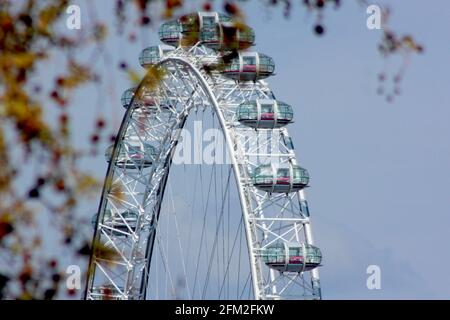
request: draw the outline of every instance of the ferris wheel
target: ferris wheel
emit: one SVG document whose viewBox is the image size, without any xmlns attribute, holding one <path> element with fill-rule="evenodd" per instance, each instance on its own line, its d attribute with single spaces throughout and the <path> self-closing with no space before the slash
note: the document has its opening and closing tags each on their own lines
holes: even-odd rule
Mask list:
<svg viewBox="0 0 450 320">
<path fill-rule="evenodd" d="M 321 251 L 313 242 L 309 210 L 304 191 L 310 181 L 308 171 L 299 165 L 287 127 L 293 120 L 293 107 L 276 98 L 264 79 L 274 74 L 274 60 L 267 55 L 248 51 L 256 39 L 253 30 L 225 15 L 211 12 L 198 12 L 163 24 L 159 31 L 160 40 L 165 44 L 143 49 L 138 62 L 149 71 L 138 87 L 126 90 L 121 99 L 126 111 L 115 142 L 105 152 L 108 168 L 98 212 L 93 219 L 94 237 L 85 294 L 85 298 L 94 300 L 119 299 L 321 299 L 321 293 L 318 268 L 322 260 Z M 184 155 L 189 154 L 188 136 L 185 129 L 198 123 L 199 116 L 201 123 L 221 133 L 223 144 L 215 137 L 213 156 L 221 146 L 226 150 L 226 157 L 206 164 L 202 161 L 180 165 L 176 163 L 182 149 Z"/>
</svg>

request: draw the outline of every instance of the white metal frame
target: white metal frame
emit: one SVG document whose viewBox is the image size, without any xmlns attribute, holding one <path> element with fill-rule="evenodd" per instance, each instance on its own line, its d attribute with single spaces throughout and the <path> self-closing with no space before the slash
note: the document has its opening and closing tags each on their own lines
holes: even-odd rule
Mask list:
<svg viewBox="0 0 450 320">
<path fill-rule="evenodd" d="M 180 47 L 165 54 L 159 65 L 166 69 L 166 74 L 158 90 L 151 90 L 142 84 L 136 89 L 161 100 L 170 96 L 173 103 L 168 109 L 144 112 L 142 103 L 134 98 L 124 117 L 112 155 L 112 159 L 117 159 L 121 145 L 132 139 L 150 142 L 158 148 L 158 156 L 151 168 L 125 167 L 116 166 L 116 160 L 109 163 L 98 214 L 85 298 L 90 299 L 108 298 L 103 294 L 95 291 L 103 282 L 119 291 L 119 299 L 145 299 L 149 272 L 162 201 L 173 155 L 183 126 L 190 111 L 199 108 L 212 108 L 219 120 L 226 142 L 237 186 L 245 226 L 253 289 L 254 299 L 321 299 L 318 269 L 302 273 L 280 273 L 267 267 L 261 260 L 261 250 L 276 242 L 289 243 L 293 241 L 302 243 L 313 244 L 309 213 L 304 191 L 285 194 L 272 194 L 256 189 L 251 182 L 251 175 L 255 167 L 262 163 L 275 159 L 281 163 L 296 164 L 295 153 L 284 142 L 289 135 L 286 127 L 254 130 L 239 123 L 236 118 L 236 108 L 244 101 L 254 99 L 271 99 L 275 98 L 265 81 L 239 82 L 228 79 L 217 72 L 207 73 L 202 66 L 217 61 L 217 53 L 198 44 L 188 50 Z M 103 224 L 104 212 L 109 209 L 116 213 L 128 208 L 139 212 L 136 230 L 129 227 L 127 234 L 113 233 L 110 226 Z M 111 259 L 99 253 L 100 245 L 116 253 Z"/>
</svg>

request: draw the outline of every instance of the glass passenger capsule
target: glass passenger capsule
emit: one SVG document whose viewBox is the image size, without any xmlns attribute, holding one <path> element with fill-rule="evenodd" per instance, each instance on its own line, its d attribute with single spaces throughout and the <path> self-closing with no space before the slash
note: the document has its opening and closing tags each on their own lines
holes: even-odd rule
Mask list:
<svg viewBox="0 0 450 320">
<path fill-rule="evenodd" d="M 91 290 L 91 296 L 93 300 L 120 300 L 122 299 L 122 295 L 121 293 L 114 285 L 110 284 L 105 284 L 107 285 L 103 285 L 95 287 Z"/>
<path fill-rule="evenodd" d="M 257 128 L 278 128 L 286 125 L 293 121 L 293 111 L 291 106 L 283 102 L 270 99 L 258 99 L 256 100 L 248 101 L 241 104 L 237 109 L 237 120 L 241 123 L 250 127 Z"/>
<path fill-rule="evenodd" d="M 320 266 L 322 259 L 322 254 L 319 248 L 310 244 L 300 243 L 278 243 L 261 250 L 261 257 L 266 265 L 271 268 L 281 272 L 299 272 L 308 271 Z"/>
<path fill-rule="evenodd" d="M 150 167 L 158 154 L 157 149 L 150 144 L 146 143 L 140 144 L 141 143 L 132 144 L 126 143 L 128 144 L 123 144 L 120 148 L 118 157 L 117 158 L 116 165 L 120 167 L 124 167 L 130 169 L 136 169 Z M 105 158 L 107 162 L 111 161 L 114 145 L 110 145 L 105 151 Z"/>
<path fill-rule="evenodd" d="M 164 23 L 160 28 L 159 32 L 160 40 L 166 44 L 176 46 L 182 43 L 185 45 L 193 45 L 199 42 L 215 50 L 245 49 L 253 45 L 255 38 L 254 30 L 247 26 L 239 24 L 239 27 L 234 23 L 231 17 L 215 12 L 199 12 L 186 15 L 178 19 Z"/>
<path fill-rule="evenodd" d="M 215 50 L 234 50 L 232 49 L 241 50 L 246 49 L 253 45 L 255 40 L 255 34 L 252 28 L 248 26 L 239 24 L 239 28 L 232 20 L 232 18 L 221 14 L 213 13 L 200 13 L 200 42 L 204 45 Z"/>
<path fill-rule="evenodd" d="M 309 182 L 309 174 L 307 170 L 297 165 L 293 165 L 289 163 L 277 166 L 273 165 L 261 165 L 254 170 L 253 177 L 253 185 L 259 189 L 272 193 L 286 193 L 298 191 L 306 187 Z"/>
<path fill-rule="evenodd" d="M 153 46 L 145 48 L 141 53 L 139 57 L 139 62 L 142 67 L 147 68 L 160 62 L 163 56 L 169 52 L 174 50 L 175 49 L 171 46 L 165 45 L 160 45 L 156 46 Z"/>
<path fill-rule="evenodd" d="M 162 42 L 168 45 L 174 46 L 178 46 L 182 37 L 181 33 L 182 29 L 181 25 L 178 20 L 173 20 L 164 23 L 160 26 L 159 31 L 159 37 Z"/>
<path fill-rule="evenodd" d="M 275 69 L 275 65 L 274 60 L 270 57 L 266 55 L 260 53 L 254 52 L 240 52 L 237 57 L 233 58 L 230 63 L 226 64 L 222 72 L 226 76 L 235 80 L 246 81 L 254 81 L 265 78 L 273 74 Z"/>
<path fill-rule="evenodd" d="M 161 25 L 159 31 L 159 36 L 161 41 L 166 44 L 174 46 L 177 46 L 181 44 L 188 45 L 193 45 L 197 43 L 200 38 L 200 31 L 202 20 L 201 13 L 193 13 L 191 14 L 187 14 L 176 20 L 169 21 Z"/>
<path fill-rule="evenodd" d="M 174 100 L 173 98 L 162 99 L 154 96 L 155 95 L 143 95 L 142 99 L 137 99 L 133 100 L 136 93 L 137 88 L 129 88 L 123 92 L 121 98 L 121 102 L 124 108 L 127 109 L 129 108 L 132 102 L 140 110 L 146 113 L 159 110 L 164 110 L 168 109 Z"/>
<path fill-rule="evenodd" d="M 137 88 L 130 88 L 126 90 L 125 90 L 122 95 L 121 98 L 121 102 L 123 107 L 127 109 L 130 107 L 128 106 L 130 106 L 135 94 L 135 92 Z"/>
</svg>

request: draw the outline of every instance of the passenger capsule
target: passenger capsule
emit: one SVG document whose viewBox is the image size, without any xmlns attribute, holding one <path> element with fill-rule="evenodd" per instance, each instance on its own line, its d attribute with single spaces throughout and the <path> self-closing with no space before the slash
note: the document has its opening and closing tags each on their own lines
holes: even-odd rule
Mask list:
<svg viewBox="0 0 450 320">
<path fill-rule="evenodd" d="M 159 33 L 160 39 L 163 43 L 174 46 L 182 44 L 186 46 L 191 46 L 200 43 L 214 50 L 230 50 L 235 49 L 240 50 L 245 49 L 254 44 L 255 36 L 253 29 L 244 25 L 234 23 L 232 18 L 226 15 L 220 14 L 216 12 L 199 12 L 186 15 L 178 19 L 164 23 L 160 28 Z"/>
<path fill-rule="evenodd" d="M 107 284 L 95 287 L 91 290 L 91 298 L 94 300 L 121 300 L 123 296 L 122 295 L 121 291 L 123 291 L 123 289 L 118 290 L 114 285 L 110 284 Z"/>
<path fill-rule="evenodd" d="M 233 22 L 232 18 L 221 14 L 213 13 L 204 13 L 200 17 L 200 42 L 204 45 L 214 50 L 241 50 L 246 49 L 253 45 L 255 40 L 255 34 L 252 28 L 248 26 L 240 24 L 238 25 Z"/>
<path fill-rule="evenodd" d="M 111 233 L 117 236 L 125 236 L 131 232 L 135 231 L 137 226 L 138 212 L 131 210 L 127 210 L 120 212 L 120 214 L 109 209 L 105 210 L 103 221 L 102 224 L 108 228 L 111 228 Z M 95 214 L 92 219 L 92 225 L 95 230 L 96 225 L 98 214 Z"/>
<path fill-rule="evenodd" d="M 309 182 L 309 174 L 307 170 L 296 165 L 294 165 L 290 164 L 283 164 L 278 166 L 272 165 L 261 165 L 254 170 L 253 177 L 253 183 L 255 187 L 264 191 L 272 193 L 286 193 L 298 191 L 306 187 Z"/>
<path fill-rule="evenodd" d="M 117 158 L 116 165 L 120 167 L 124 167 L 130 169 L 138 169 L 143 168 L 150 167 L 158 154 L 157 149 L 150 144 L 146 143 L 140 144 L 141 143 L 132 144 L 123 144 L 120 148 L 118 157 Z M 105 151 L 105 158 L 107 162 L 111 161 L 114 145 L 110 145 Z"/>
<path fill-rule="evenodd" d="M 122 106 L 126 109 L 128 109 L 133 99 L 137 88 L 130 88 L 126 90 L 122 93 L 121 100 Z"/>
<path fill-rule="evenodd" d="M 137 88 L 130 88 L 125 90 L 121 98 L 121 102 L 124 108 L 127 109 L 129 108 L 132 102 L 136 107 L 137 109 L 146 113 L 159 110 L 165 110 L 169 108 L 171 104 L 170 101 L 173 101 L 175 99 L 166 98 L 168 99 L 162 99 L 153 95 L 147 94 L 149 95 L 142 95 L 142 98 L 133 100 L 135 96 Z"/>
<path fill-rule="evenodd" d="M 293 111 L 291 106 L 283 102 L 270 99 L 264 100 L 258 99 L 256 100 L 248 101 L 241 104 L 237 109 L 237 120 L 244 125 L 255 128 L 278 128 L 286 125 L 293 121 Z"/>
<path fill-rule="evenodd" d="M 182 37 L 182 29 L 181 25 L 178 20 L 174 20 L 163 23 L 160 27 L 159 30 L 159 37 L 162 42 L 168 45 L 174 46 L 178 46 Z"/>
<path fill-rule="evenodd" d="M 235 80 L 246 81 L 254 81 L 265 78 L 273 74 L 275 67 L 274 62 L 272 58 L 266 55 L 260 53 L 254 52 L 240 52 L 237 57 L 233 58 L 230 62 L 226 64 L 222 72 L 226 76 Z"/>
<path fill-rule="evenodd" d="M 164 55 L 165 55 L 169 52 L 174 50 L 174 47 L 165 45 L 160 45 L 158 46 L 153 46 L 145 48 L 141 53 L 139 57 L 139 62 L 142 67 L 147 68 L 160 62 Z"/>
<path fill-rule="evenodd" d="M 320 266 L 322 259 L 322 254 L 319 248 L 309 244 L 301 243 L 278 243 L 261 250 L 261 257 L 266 265 L 271 268 L 281 272 L 299 272 L 308 271 Z"/>
</svg>

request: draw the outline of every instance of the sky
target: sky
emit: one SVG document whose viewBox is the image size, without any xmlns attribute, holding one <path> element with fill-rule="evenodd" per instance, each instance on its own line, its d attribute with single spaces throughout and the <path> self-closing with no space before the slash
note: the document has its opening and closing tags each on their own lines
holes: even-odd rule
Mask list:
<svg viewBox="0 0 450 320">
<path fill-rule="evenodd" d="M 312 176 L 311 187 L 308 191 L 315 237 L 324 254 L 324 267 L 320 268 L 324 298 L 410 299 L 449 298 L 447 266 L 450 258 L 448 251 L 449 202 L 447 182 L 450 176 L 448 166 L 450 153 L 448 117 L 450 100 L 448 55 L 450 46 L 443 31 L 449 29 L 448 15 L 449 3 L 442 0 L 427 6 L 425 1 L 394 1 L 392 15 L 393 27 L 400 32 L 411 33 L 426 46 L 424 56 L 414 57 L 402 85 L 402 95 L 391 105 L 376 94 L 377 74 L 384 66 L 375 48 L 381 32 L 368 30 L 365 25 L 365 11 L 347 2 L 340 12 L 326 14 L 327 35 L 320 39 L 312 36 L 308 28 L 293 19 L 287 21 L 275 16 L 269 21 L 250 15 L 250 23 L 258 34 L 274 36 L 257 37 L 258 49 L 269 54 L 275 59 L 277 76 L 269 81 L 278 98 L 294 104 L 296 123 L 289 128 L 295 142 L 297 154 Z M 367 277 L 366 268 L 372 264 L 380 265 L 382 275 L 382 290 L 367 290 L 365 281 Z"/>
<path fill-rule="evenodd" d="M 306 190 L 311 212 L 314 237 L 324 256 L 321 272 L 323 299 L 450 299 L 450 278 L 448 274 L 450 233 L 450 199 L 448 192 L 450 153 L 450 125 L 450 66 L 447 62 L 450 52 L 450 43 L 447 32 L 450 28 L 450 2 L 443 0 L 434 0 L 432 6 L 425 0 L 391 1 L 393 29 L 401 33 L 410 33 L 426 47 L 424 54 L 412 58 L 401 85 L 401 95 L 390 103 L 376 93 L 378 84 L 377 75 L 386 66 L 376 49 L 382 31 L 366 29 L 366 10 L 349 0 L 338 10 L 327 10 L 324 19 L 326 34 L 317 38 L 312 31 L 314 20 L 296 5 L 290 18 L 284 18 L 281 10 L 266 8 L 262 2 L 252 1 L 244 5 L 248 23 L 256 32 L 256 50 L 275 58 L 276 75 L 267 80 L 279 100 L 287 102 L 294 107 L 295 123 L 289 126 L 299 161 L 311 173 L 311 188 Z M 159 44 L 154 26 L 144 31 L 136 43 L 128 43 L 123 37 L 111 36 L 105 44 L 112 61 L 93 60 L 96 69 L 108 78 L 100 94 L 96 88 L 84 88 L 73 99 L 75 142 L 81 146 L 87 139 L 97 112 L 104 112 L 115 125 L 119 125 L 123 112 L 119 95 L 130 85 L 126 75 L 115 67 L 123 60 L 138 68 L 138 55 L 145 46 Z M 381 290 L 368 290 L 366 268 L 377 264 L 381 269 Z M 83 165 L 101 179 L 107 167 L 103 155 L 85 160 Z M 111 1 L 98 0 L 96 13 L 113 24 Z M 392 75 L 400 67 L 400 61 L 393 59 L 388 64 L 388 75 Z M 72 2 L 81 6 L 83 19 L 88 19 L 86 0 Z M 97 201 L 87 206 L 88 217 L 97 210 Z M 88 58 L 87 54 L 80 52 L 80 58 Z"/>
</svg>

